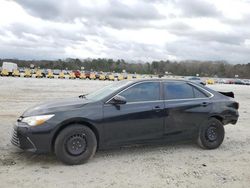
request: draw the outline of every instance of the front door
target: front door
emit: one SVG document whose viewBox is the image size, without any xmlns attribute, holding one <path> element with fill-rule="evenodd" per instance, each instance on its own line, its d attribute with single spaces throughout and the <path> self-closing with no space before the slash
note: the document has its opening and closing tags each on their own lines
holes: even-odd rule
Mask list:
<svg viewBox="0 0 250 188">
<path fill-rule="evenodd" d="M 164 130 L 164 102 L 160 98 L 160 83 L 157 81 L 149 81 L 137 83 L 133 85 L 118 94 L 126 98 L 127 103 L 125 104 L 116 105 L 107 103 L 104 106 L 103 110 L 104 116 L 103 123 L 105 134 L 105 143 L 108 145 L 117 145 L 140 142 L 148 140 L 153 139 L 161 138 L 163 134 Z"/>
</svg>

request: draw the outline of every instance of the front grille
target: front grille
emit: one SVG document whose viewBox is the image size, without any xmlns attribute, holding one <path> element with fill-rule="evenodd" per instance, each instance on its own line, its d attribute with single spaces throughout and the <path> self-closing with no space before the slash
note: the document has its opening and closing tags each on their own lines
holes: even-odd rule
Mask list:
<svg viewBox="0 0 250 188">
<path fill-rule="evenodd" d="M 14 128 L 13 132 L 11 142 L 13 145 L 20 147 L 20 143 L 17 133 L 17 132 Z"/>
</svg>

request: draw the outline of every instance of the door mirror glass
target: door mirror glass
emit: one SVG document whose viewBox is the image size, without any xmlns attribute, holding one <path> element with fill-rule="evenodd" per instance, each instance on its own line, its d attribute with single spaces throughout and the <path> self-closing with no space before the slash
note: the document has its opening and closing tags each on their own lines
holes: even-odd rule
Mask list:
<svg viewBox="0 0 250 188">
<path fill-rule="evenodd" d="M 110 102 L 113 104 L 126 104 L 126 102 L 127 102 L 125 97 L 119 95 L 115 95 L 117 96 L 114 96 L 112 100 Z"/>
</svg>

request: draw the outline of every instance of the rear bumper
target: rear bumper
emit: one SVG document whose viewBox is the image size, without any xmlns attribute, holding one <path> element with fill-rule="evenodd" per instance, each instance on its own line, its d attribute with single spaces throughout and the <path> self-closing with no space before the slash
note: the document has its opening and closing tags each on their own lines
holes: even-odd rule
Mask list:
<svg viewBox="0 0 250 188">
<path fill-rule="evenodd" d="M 224 121 L 223 119 L 223 124 L 236 124 L 238 120 L 239 116 L 238 110 L 237 112 L 236 110 L 234 114 L 232 114 L 225 116 Z"/>
<path fill-rule="evenodd" d="M 13 131 L 11 141 L 12 144 L 21 149 L 32 152 L 37 153 L 47 153 L 51 152 L 51 144 L 52 142 L 50 133 L 41 133 L 33 131 L 30 127 L 19 126 L 20 123 L 18 121 L 17 124 L 13 127 Z"/>
</svg>

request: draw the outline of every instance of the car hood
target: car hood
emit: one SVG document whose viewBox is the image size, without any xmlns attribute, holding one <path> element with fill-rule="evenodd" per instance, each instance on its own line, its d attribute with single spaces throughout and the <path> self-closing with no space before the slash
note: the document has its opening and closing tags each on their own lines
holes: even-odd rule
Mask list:
<svg viewBox="0 0 250 188">
<path fill-rule="evenodd" d="M 82 107 L 83 106 L 88 103 L 92 101 L 81 98 L 70 98 L 68 99 L 64 99 L 58 100 L 51 102 L 50 101 L 43 103 L 39 105 L 34 106 L 28 109 L 24 112 L 22 116 L 24 117 L 38 115 L 44 114 L 53 113 L 60 111 L 64 111 Z"/>
</svg>

